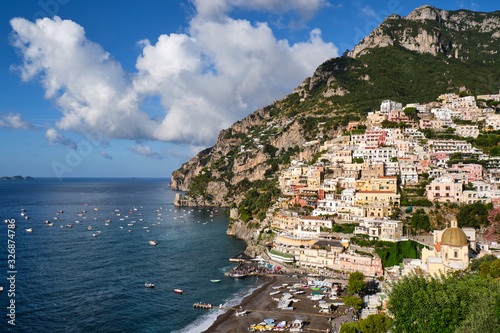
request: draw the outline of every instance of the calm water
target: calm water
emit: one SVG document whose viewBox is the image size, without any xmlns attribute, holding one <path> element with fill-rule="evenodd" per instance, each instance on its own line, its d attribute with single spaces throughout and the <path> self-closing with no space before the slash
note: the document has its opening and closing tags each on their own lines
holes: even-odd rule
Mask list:
<svg viewBox="0 0 500 333">
<path fill-rule="evenodd" d="M 170 190 L 167 179 L 65 179 L 62 183 L 55 179 L 36 179 L 31 181 L 0 181 L 0 210 L 1 214 L 0 233 L 0 285 L 5 289 L 0 295 L 0 331 L 29 332 L 200 332 L 216 318 L 217 311 L 194 310 L 191 305 L 197 301 L 234 304 L 255 287 L 256 280 L 250 278 L 234 280 L 223 275 L 231 266 L 227 259 L 245 248 L 245 243 L 226 235 L 227 215 L 225 210 L 176 209 L 172 204 L 176 192 Z M 8 289 L 7 276 L 7 224 L 2 222 L 8 218 L 15 218 L 18 226 L 15 230 L 16 260 L 16 327 L 7 324 Z M 154 283 L 156 288 L 144 288 L 145 281 Z M 54 227 L 44 224 L 45 219 L 54 222 Z M 172 292 L 177 288 L 185 291 L 182 295 Z M 21 216 L 21 209 L 25 209 L 28 220 Z M 157 240 L 157 246 L 149 245 L 149 240 Z M 220 279 L 222 283 L 211 283 L 210 279 Z M 32 228 L 34 232 L 27 232 L 26 228 Z"/>
</svg>

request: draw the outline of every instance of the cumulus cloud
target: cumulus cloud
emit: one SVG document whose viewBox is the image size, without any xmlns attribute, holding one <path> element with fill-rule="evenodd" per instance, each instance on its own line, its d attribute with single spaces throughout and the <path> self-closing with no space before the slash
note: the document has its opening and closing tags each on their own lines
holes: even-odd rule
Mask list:
<svg viewBox="0 0 500 333">
<path fill-rule="evenodd" d="M 236 20 L 226 16 L 213 20 L 207 19 L 209 10 L 221 6 L 223 14 L 234 6 L 277 12 L 286 10 L 286 3 L 292 9 L 308 9 L 313 12 L 326 4 L 324 0 L 268 1 L 256 1 L 249 4 L 245 1 L 231 0 L 203 1 L 195 0 L 199 14 L 192 19 L 186 33 L 161 35 L 155 43 L 145 40 L 138 42 L 143 49 L 136 62 L 136 72 L 130 74 L 98 44 L 87 39 L 83 27 L 70 20 L 43 18 L 33 23 L 21 18 L 12 19 L 13 45 L 22 52 L 23 64 L 12 67 L 19 72 L 23 81 L 40 80 L 45 90 L 45 96 L 56 103 L 63 115 L 55 125 L 60 130 L 73 131 L 106 139 L 121 139 L 167 141 L 202 146 L 212 145 L 221 129 L 229 127 L 235 121 L 289 93 L 306 77 L 311 75 L 317 66 L 327 59 L 338 55 L 338 49 L 331 43 L 324 42 L 318 29 L 311 30 L 308 40 L 290 45 L 287 40 L 277 40 L 267 23 L 252 24 L 245 20 Z M 151 96 L 160 96 L 161 114 L 152 114 L 143 110 L 144 100 Z"/>
<path fill-rule="evenodd" d="M 21 129 L 26 130 L 31 128 L 32 127 L 29 122 L 26 121 L 22 119 L 21 115 L 19 113 L 15 113 L 3 114 L 0 113 L 0 127 L 11 129 Z"/>
<path fill-rule="evenodd" d="M 113 159 L 113 155 L 112 157 L 108 152 L 104 151 L 99 151 L 99 155 L 100 155 L 104 158 L 111 160 Z"/>
<path fill-rule="evenodd" d="M 46 132 L 46 138 L 48 141 L 50 145 L 62 145 L 68 148 L 69 149 L 76 149 L 77 145 L 70 139 L 65 138 L 64 136 L 55 129 L 53 128 L 49 128 Z"/>
<path fill-rule="evenodd" d="M 133 152 L 146 158 L 160 159 L 164 159 L 165 155 L 154 151 L 148 146 L 144 146 L 139 144 L 129 148 L 129 151 Z"/>
</svg>

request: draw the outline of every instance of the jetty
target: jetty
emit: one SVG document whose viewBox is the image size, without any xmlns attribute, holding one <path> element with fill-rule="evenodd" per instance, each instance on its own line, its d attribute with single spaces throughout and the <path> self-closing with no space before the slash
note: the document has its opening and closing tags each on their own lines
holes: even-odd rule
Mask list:
<svg viewBox="0 0 500 333">
<path fill-rule="evenodd" d="M 212 304 L 208 303 L 209 304 L 198 302 L 193 304 L 193 308 L 210 309 L 213 307 Z"/>
</svg>

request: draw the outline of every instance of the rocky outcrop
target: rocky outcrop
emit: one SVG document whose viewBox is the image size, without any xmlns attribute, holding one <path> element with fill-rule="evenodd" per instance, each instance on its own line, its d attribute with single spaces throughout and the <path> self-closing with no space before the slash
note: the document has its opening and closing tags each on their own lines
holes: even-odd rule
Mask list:
<svg viewBox="0 0 500 333">
<path fill-rule="evenodd" d="M 348 55 L 355 58 L 367 53 L 373 48 L 397 45 L 412 51 L 436 55 L 441 53 L 451 57 L 463 59 L 459 50 L 464 47 L 463 43 L 454 43 L 452 40 L 457 33 L 474 29 L 476 33 L 491 33 L 491 38 L 495 38 L 500 32 L 500 14 L 478 13 L 464 10 L 450 11 L 438 9 L 428 5 L 414 9 L 406 18 L 398 15 L 392 15 L 386 18 L 383 23 L 361 41 Z M 410 22 L 419 22 L 415 24 Z"/>
</svg>

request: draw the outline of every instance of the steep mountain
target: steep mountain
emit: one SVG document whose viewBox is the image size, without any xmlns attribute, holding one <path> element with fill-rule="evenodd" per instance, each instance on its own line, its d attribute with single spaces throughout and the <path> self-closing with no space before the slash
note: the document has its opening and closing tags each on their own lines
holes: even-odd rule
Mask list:
<svg viewBox="0 0 500 333">
<path fill-rule="evenodd" d="M 317 70 L 289 95 L 255 112 L 221 132 L 214 146 L 201 152 L 172 174 L 172 189 L 187 191 L 185 205 L 239 205 L 240 218 L 247 220 L 253 215 L 262 218 L 266 208 L 279 194 L 276 184 L 276 172 L 292 158 L 311 159 L 319 150 L 320 142 L 341 134 L 349 121 L 358 120 L 371 111 L 376 110 L 383 99 L 390 99 L 405 103 L 417 102 L 426 103 L 434 101 L 442 93 L 466 90 L 473 95 L 499 92 L 500 85 L 500 11 L 489 13 L 472 12 L 467 10 L 447 11 L 424 5 L 416 9 L 406 17 L 391 15 L 352 50 L 344 56 L 327 60 Z"/>
</svg>

